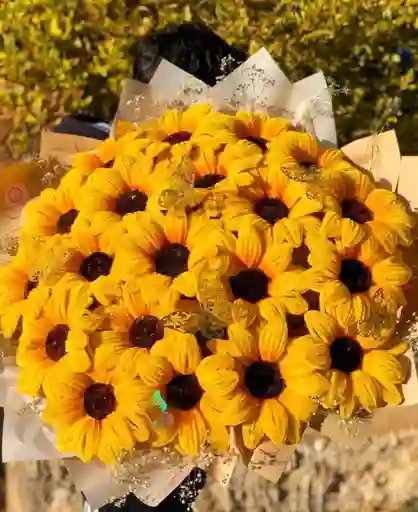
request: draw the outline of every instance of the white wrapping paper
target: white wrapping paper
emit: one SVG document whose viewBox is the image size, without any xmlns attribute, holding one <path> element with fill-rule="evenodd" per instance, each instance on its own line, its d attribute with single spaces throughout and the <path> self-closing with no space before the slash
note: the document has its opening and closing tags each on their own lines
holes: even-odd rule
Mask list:
<svg viewBox="0 0 418 512">
<path fill-rule="evenodd" d="M 141 122 L 161 115 L 163 106 L 185 106 L 198 102 L 210 102 L 216 110 L 230 112 L 241 110 L 284 117 L 314 134 L 321 142 L 336 145 L 337 139 L 330 92 L 323 73 L 319 72 L 292 84 L 268 52 L 263 47 L 245 62 L 211 88 L 191 75 L 163 59 L 149 85 L 132 80 L 125 81 L 115 121 Z"/>
<path fill-rule="evenodd" d="M 77 488 L 82 491 L 92 508 L 98 508 L 108 502 L 124 496 L 132 490 L 129 486 L 116 482 L 112 474 L 112 470 L 99 462 L 92 462 L 86 465 L 78 459 L 74 458 L 66 460 L 66 466 Z M 185 467 L 174 470 L 161 465 L 159 468 L 149 472 L 149 486 L 145 487 L 135 487 L 135 494 L 142 502 L 150 506 L 155 507 L 159 505 L 170 493 L 176 489 L 183 480 L 187 477 L 194 467 L 193 463 L 185 466 Z"/>
</svg>

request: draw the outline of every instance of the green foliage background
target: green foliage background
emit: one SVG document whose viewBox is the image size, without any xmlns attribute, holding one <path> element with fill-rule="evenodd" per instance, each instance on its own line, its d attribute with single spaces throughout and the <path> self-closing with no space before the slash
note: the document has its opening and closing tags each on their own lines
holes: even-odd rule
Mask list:
<svg viewBox="0 0 418 512">
<path fill-rule="evenodd" d="M 167 23 L 198 19 L 204 21 L 231 43 L 245 46 L 252 52 L 264 45 L 271 52 L 291 79 L 296 80 L 320 69 L 338 86 L 334 99 L 340 142 L 344 143 L 354 138 L 396 126 L 403 153 L 418 153 L 418 101 L 416 77 L 413 67 L 407 71 L 402 68 L 396 49 L 406 49 L 416 56 L 418 47 L 418 0 L 150 0 L 143 2 L 137 0 L 0 0 L 0 113 L 13 115 L 14 130 L 6 143 L 15 155 L 26 151 L 36 139 L 40 130 L 64 114 L 81 111 L 109 118 L 113 113 L 123 78 L 131 74 L 130 45 L 140 36 Z"/>
</svg>

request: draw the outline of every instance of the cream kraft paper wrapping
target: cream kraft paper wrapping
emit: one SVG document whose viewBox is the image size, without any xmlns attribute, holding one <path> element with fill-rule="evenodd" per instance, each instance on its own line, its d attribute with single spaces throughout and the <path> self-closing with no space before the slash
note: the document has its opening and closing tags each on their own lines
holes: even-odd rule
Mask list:
<svg viewBox="0 0 418 512">
<path fill-rule="evenodd" d="M 263 47 L 227 76 L 219 81 L 215 86 L 209 87 L 201 81 L 167 61 L 162 60 L 154 76 L 148 85 L 132 80 L 125 80 L 114 125 L 114 132 L 118 123 L 125 121 L 136 123 L 159 117 L 168 105 L 181 105 L 186 106 L 198 102 L 207 102 L 212 104 L 216 110 L 227 112 L 241 110 L 280 116 L 284 117 L 314 134 L 321 142 L 333 145 L 337 144 L 336 130 L 332 106 L 332 96 L 322 72 L 318 72 L 295 83 L 291 83 L 269 53 Z"/>
</svg>

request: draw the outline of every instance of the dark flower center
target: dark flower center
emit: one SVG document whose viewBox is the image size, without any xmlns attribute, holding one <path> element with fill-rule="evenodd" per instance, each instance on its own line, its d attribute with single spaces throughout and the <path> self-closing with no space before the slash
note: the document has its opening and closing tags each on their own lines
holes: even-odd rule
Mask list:
<svg viewBox="0 0 418 512">
<path fill-rule="evenodd" d="M 135 320 L 130 327 L 128 333 L 129 340 L 132 345 L 137 347 L 149 349 L 153 346 L 156 341 L 163 339 L 164 335 L 164 322 L 153 316 L 143 316 L 135 319 Z"/>
<path fill-rule="evenodd" d="M 203 392 L 195 375 L 177 375 L 166 385 L 165 399 L 168 405 L 180 410 L 187 411 L 196 406 L 202 397 Z"/>
<path fill-rule="evenodd" d="M 245 385 L 251 395 L 257 398 L 261 398 L 265 399 L 269 398 L 273 398 L 279 395 L 284 389 L 285 385 L 277 366 L 272 363 L 264 362 L 255 362 L 246 368 L 244 376 Z"/>
<path fill-rule="evenodd" d="M 309 248 L 304 244 L 299 247 L 294 249 L 292 255 L 292 263 L 296 266 L 306 269 L 310 268 L 310 263 L 309 265 L 308 260 L 310 252 Z"/>
<path fill-rule="evenodd" d="M 38 285 L 38 280 L 35 278 L 31 280 L 28 280 L 26 286 L 24 294 L 24 299 L 27 299 L 31 291 L 37 287 Z"/>
<path fill-rule="evenodd" d="M 195 180 L 194 185 L 195 188 L 204 188 L 202 189 L 210 188 L 217 184 L 219 182 L 226 178 L 225 177 L 225 176 L 218 174 L 207 174 Z"/>
<path fill-rule="evenodd" d="M 113 261 L 113 258 L 105 253 L 101 252 L 95 252 L 88 256 L 80 265 L 79 274 L 90 282 L 94 281 L 101 276 L 106 276 L 110 274 L 111 269 Z"/>
<path fill-rule="evenodd" d="M 84 408 L 86 413 L 93 418 L 97 420 L 102 420 L 116 409 L 117 402 L 114 393 L 113 386 L 99 383 L 95 383 L 87 388 L 84 393 Z"/>
<path fill-rule="evenodd" d="M 304 314 L 300 315 L 286 314 L 286 321 L 288 329 L 288 334 L 289 338 L 293 338 L 303 336 L 309 333 L 304 318 Z"/>
<path fill-rule="evenodd" d="M 267 150 L 267 145 L 268 141 L 265 139 L 261 137 L 253 136 L 250 135 L 243 138 L 249 142 L 256 144 L 263 152 L 266 152 Z"/>
<path fill-rule="evenodd" d="M 373 216 L 371 212 L 368 207 L 356 199 L 344 199 L 341 203 L 342 215 L 344 218 L 348 218 L 360 224 L 363 224 L 369 221 L 373 221 Z"/>
<path fill-rule="evenodd" d="M 77 217 L 79 213 L 77 209 L 72 209 L 61 215 L 60 216 L 57 222 L 56 227 L 56 232 L 59 234 L 65 234 L 70 232 L 71 228 Z"/>
<path fill-rule="evenodd" d="M 47 355 L 52 361 L 56 362 L 66 355 L 66 341 L 68 336 L 69 330 L 69 326 L 62 324 L 56 326 L 48 333 L 45 344 L 45 350 Z"/>
<path fill-rule="evenodd" d="M 369 270 L 361 261 L 354 259 L 346 259 L 342 261 L 340 271 L 339 280 L 347 287 L 351 294 L 360 293 L 368 291 L 372 283 L 371 274 Z"/>
<path fill-rule="evenodd" d="M 110 160 L 106 163 L 102 165 L 102 168 L 113 168 L 114 163 L 114 159 Z"/>
<path fill-rule="evenodd" d="M 186 131 L 180 131 L 173 133 L 165 138 L 163 141 L 168 143 L 171 145 L 179 144 L 180 143 L 189 141 L 192 135 L 190 132 Z"/>
<path fill-rule="evenodd" d="M 186 271 L 187 271 L 188 260 L 190 252 L 186 247 L 181 244 L 173 243 L 175 244 L 170 244 L 160 250 L 155 257 L 155 264 L 156 272 L 173 278 Z"/>
<path fill-rule="evenodd" d="M 126 192 L 117 198 L 115 205 L 115 212 L 121 216 L 139 211 L 145 211 L 147 203 L 148 198 L 146 194 L 138 190 L 131 190 Z"/>
<path fill-rule="evenodd" d="M 287 217 L 289 213 L 288 207 L 280 200 L 266 197 L 259 200 L 255 203 L 254 210 L 257 215 L 273 225 L 279 220 Z"/>
<path fill-rule="evenodd" d="M 332 368 L 346 373 L 350 373 L 360 368 L 363 360 L 363 350 L 359 343 L 355 340 L 347 337 L 341 337 L 334 340 L 330 347 L 331 365 Z"/>
<path fill-rule="evenodd" d="M 241 298 L 251 303 L 256 303 L 268 296 L 268 291 L 269 279 L 264 272 L 259 269 L 245 269 L 229 279 L 232 293 L 235 299 Z"/>
</svg>

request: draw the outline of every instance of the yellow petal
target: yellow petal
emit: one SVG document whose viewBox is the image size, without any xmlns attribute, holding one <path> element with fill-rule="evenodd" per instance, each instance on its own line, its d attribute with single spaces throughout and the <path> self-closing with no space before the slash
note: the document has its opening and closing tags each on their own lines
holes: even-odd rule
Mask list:
<svg viewBox="0 0 418 512">
<path fill-rule="evenodd" d="M 229 448 L 229 435 L 228 428 L 221 424 L 222 410 L 222 402 L 217 398 L 212 397 L 206 392 L 202 397 L 199 406 L 202 414 L 209 427 L 209 440 L 212 448 L 217 451 L 224 452 Z"/>
<path fill-rule="evenodd" d="M 277 399 L 268 399 L 264 400 L 261 408 L 259 421 L 267 437 L 269 437 L 273 443 L 279 445 L 285 440 L 288 421 L 286 411 Z"/>
<path fill-rule="evenodd" d="M 259 337 L 259 351 L 263 361 L 272 362 L 277 362 L 281 357 L 284 352 L 288 340 L 287 331 L 287 323 L 282 319 L 269 322 L 260 330 Z"/>
<path fill-rule="evenodd" d="M 353 389 L 352 378 L 347 379 L 347 384 L 345 393 L 345 397 L 344 401 L 340 404 L 339 409 L 340 416 L 344 419 L 347 419 L 352 417 L 356 411 L 359 405 L 358 399 L 354 393 Z"/>
<path fill-rule="evenodd" d="M 163 224 L 164 232 L 168 241 L 173 244 L 177 243 L 180 244 L 184 244 L 186 238 L 188 225 L 187 218 L 186 214 L 174 213 L 169 213 L 164 217 Z"/>
<path fill-rule="evenodd" d="M 357 322 L 363 322 L 369 318 L 370 314 L 371 306 L 369 298 L 364 294 L 355 294 L 352 299 L 352 306 L 355 317 Z"/>
<path fill-rule="evenodd" d="M 293 390 L 289 388 L 285 388 L 278 398 L 279 402 L 282 404 L 289 414 L 299 421 L 306 422 L 310 420 L 317 409 L 317 403 L 312 399 L 308 397 L 300 395 Z"/>
<path fill-rule="evenodd" d="M 359 244 L 365 236 L 365 231 L 363 227 L 359 224 L 348 218 L 343 218 L 341 224 L 341 238 L 342 244 L 346 247 L 350 247 Z"/>
<path fill-rule="evenodd" d="M 261 442 L 264 436 L 264 431 L 259 418 L 257 418 L 251 422 L 245 423 L 242 426 L 242 434 L 244 445 L 250 450 L 254 450 Z"/>
<path fill-rule="evenodd" d="M 151 352 L 152 355 L 161 356 L 169 360 L 176 372 L 187 375 L 188 374 L 194 374 L 201 360 L 201 354 L 199 346 L 194 335 L 186 333 L 177 332 L 173 334 L 172 345 L 167 351 L 167 345 L 162 345 L 156 344 L 152 347 Z"/>
<path fill-rule="evenodd" d="M 241 324 L 231 324 L 228 328 L 228 351 L 232 356 L 249 361 L 253 361 L 257 360 L 259 355 L 258 352 L 257 342 L 252 333 Z"/>
<path fill-rule="evenodd" d="M 225 354 L 217 354 L 204 358 L 197 368 L 196 375 L 202 388 L 209 393 L 216 396 L 228 395 L 234 391 L 239 382 L 239 375 L 234 369 L 234 360 L 229 356 Z"/>
<path fill-rule="evenodd" d="M 183 272 L 174 278 L 172 285 L 172 288 L 187 297 L 195 297 L 198 289 L 196 275 L 192 272 Z"/>
<path fill-rule="evenodd" d="M 294 247 L 300 247 L 303 242 L 303 237 L 304 233 L 302 224 L 296 220 L 291 218 L 283 218 L 283 224 L 286 230 L 285 236 L 288 242 Z"/>
<path fill-rule="evenodd" d="M 288 379 L 287 385 L 296 393 L 306 397 L 312 397 L 323 396 L 328 390 L 330 385 L 328 380 L 322 375 L 313 373 L 314 374 L 299 376 L 292 376 L 291 379 Z"/>
<path fill-rule="evenodd" d="M 199 410 L 193 408 L 192 410 L 183 412 L 179 415 L 178 422 L 178 443 L 182 452 L 192 455 L 197 455 L 206 439 L 207 435 L 207 429 L 203 418 Z"/>
<path fill-rule="evenodd" d="M 351 375 L 353 386 L 353 391 L 363 407 L 370 411 L 374 411 L 378 407 L 379 393 L 379 387 L 376 381 L 370 376 L 362 370 L 357 370 L 353 372 L 352 371 Z"/>
<path fill-rule="evenodd" d="M 238 425 L 242 423 L 254 420 L 257 417 L 259 409 L 258 402 L 245 392 L 241 391 L 237 391 L 232 398 L 225 403 L 224 410 L 222 416 L 222 423 L 226 425 Z"/>
<path fill-rule="evenodd" d="M 396 232 L 391 230 L 385 223 L 374 220 L 374 221 L 367 222 L 372 231 L 373 235 L 388 254 L 392 254 L 396 251 L 397 239 Z"/>
<path fill-rule="evenodd" d="M 345 327 L 349 327 L 356 323 L 356 319 L 352 305 L 352 299 L 351 301 L 344 304 L 339 304 L 335 309 L 335 315 L 339 324 Z"/>
<path fill-rule="evenodd" d="M 329 344 L 335 336 L 338 330 L 338 325 L 334 318 L 328 314 L 317 311 L 307 311 L 304 317 L 306 325 L 311 335 L 321 340 L 325 343 Z"/>
<path fill-rule="evenodd" d="M 236 255 L 247 267 L 256 267 L 258 264 L 263 253 L 263 248 L 261 236 L 253 226 L 246 226 L 239 231 L 238 238 L 236 245 Z"/>
<path fill-rule="evenodd" d="M 173 374 L 171 365 L 165 358 L 153 356 L 145 353 L 139 353 L 135 359 L 136 373 L 146 385 L 153 387 L 159 387 L 168 383 L 171 379 Z"/>
<path fill-rule="evenodd" d="M 280 372 L 284 375 L 286 380 L 292 376 L 301 376 L 311 373 L 316 370 L 325 370 L 329 369 L 331 363 L 329 346 L 309 335 L 307 335 L 291 340 L 288 346 L 286 354 L 282 358 L 280 362 Z"/>
<path fill-rule="evenodd" d="M 372 269 L 372 277 L 374 282 L 382 286 L 403 286 L 411 279 L 411 270 L 400 262 L 394 257 L 390 257 L 376 264 Z"/>
<path fill-rule="evenodd" d="M 331 309 L 339 305 L 345 304 L 349 303 L 351 307 L 351 296 L 347 288 L 339 281 L 331 281 L 325 285 L 321 291 L 321 304 L 324 304 L 325 310 Z"/>
<path fill-rule="evenodd" d="M 390 405 L 398 405 L 402 403 L 404 399 L 402 393 L 398 387 L 394 385 L 387 385 L 389 386 L 384 386 L 382 389 L 382 397 L 385 403 L 389 404 Z"/>
<path fill-rule="evenodd" d="M 366 353 L 363 359 L 363 370 L 383 385 L 394 385 L 401 384 L 405 378 L 404 371 L 401 364 L 394 355 L 382 350 L 371 350 L 370 352 Z"/>
<path fill-rule="evenodd" d="M 330 388 L 328 392 L 324 398 L 324 405 L 328 408 L 332 408 L 341 403 L 344 402 L 346 395 L 347 380 L 345 374 L 337 370 L 333 370 L 331 375 L 330 384 Z"/>
</svg>

